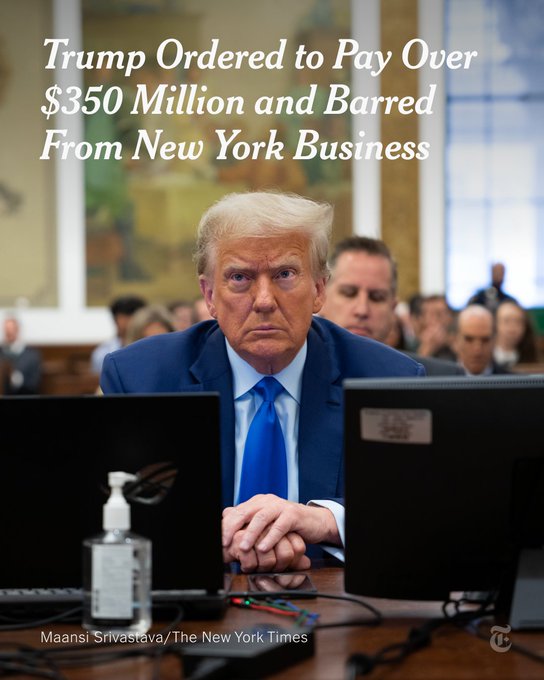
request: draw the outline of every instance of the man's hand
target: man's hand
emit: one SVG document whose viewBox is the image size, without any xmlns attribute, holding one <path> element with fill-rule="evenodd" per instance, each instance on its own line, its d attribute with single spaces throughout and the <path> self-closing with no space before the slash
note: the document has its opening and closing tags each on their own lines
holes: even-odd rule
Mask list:
<svg viewBox="0 0 544 680">
<path fill-rule="evenodd" d="M 422 356 L 431 356 L 439 349 L 445 345 L 449 345 L 449 337 L 446 329 L 439 322 L 434 322 L 427 325 L 427 326 L 420 334 L 420 343 L 416 352 Z"/>
<path fill-rule="evenodd" d="M 289 533 L 280 540 L 273 549 L 265 552 L 252 548 L 248 550 L 241 550 L 240 545 L 244 538 L 244 529 L 236 532 L 229 547 L 223 549 L 223 562 L 238 561 L 243 572 L 264 572 L 308 569 L 311 565 L 309 558 L 305 554 L 306 546 L 302 538 L 295 533 Z"/>
<path fill-rule="evenodd" d="M 288 590 L 297 590 L 304 582 L 308 577 L 304 574 L 289 573 L 291 574 L 273 575 L 262 574 L 262 575 L 253 577 L 253 583 L 257 588 L 257 590 L 271 593 L 280 592 Z"/>
<path fill-rule="evenodd" d="M 270 494 L 265 495 L 257 495 L 238 506 L 226 508 L 223 512 L 223 548 L 232 552 L 231 546 L 237 533 L 242 532 L 237 537 L 237 550 L 245 554 L 252 550 L 258 555 L 264 555 L 275 549 L 288 534 L 295 533 L 307 544 L 325 542 L 335 545 L 341 545 L 340 538 L 333 513 L 326 508 L 291 502 Z"/>
</svg>

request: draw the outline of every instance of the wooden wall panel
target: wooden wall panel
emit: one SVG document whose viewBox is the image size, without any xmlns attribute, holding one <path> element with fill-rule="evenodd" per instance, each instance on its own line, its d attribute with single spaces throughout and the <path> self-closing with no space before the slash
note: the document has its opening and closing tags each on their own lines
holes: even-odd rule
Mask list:
<svg viewBox="0 0 544 680">
<path fill-rule="evenodd" d="M 399 265 L 399 299 L 405 299 L 419 290 L 419 243 L 418 164 L 422 161 L 390 160 L 384 158 L 381 163 L 382 197 L 382 238 L 391 249 Z M 393 51 L 393 57 L 381 75 L 381 95 L 386 96 L 418 96 L 418 71 L 408 69 L 403 65 L 401 57 L 404 45 L 410 40 L 418 36 L 418 23 L 417 0 L 381 0 L 381 51 Z M 403 115 L 394 110 L 390 114 L 381 116 L 382 140 L 384 147 L 395 140 L 404 143 L 408 141 L 418 142 L 418 114 Z"/>
</svg>

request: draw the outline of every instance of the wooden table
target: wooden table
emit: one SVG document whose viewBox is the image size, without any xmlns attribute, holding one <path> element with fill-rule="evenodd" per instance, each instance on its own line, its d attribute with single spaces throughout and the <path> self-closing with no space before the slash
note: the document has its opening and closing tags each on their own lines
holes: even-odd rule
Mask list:
<svg viewBox="0 0 544 680">
<path fill-rule="evenodd" d="M 492 620 L 485 620 L 480 627 L 481 638 L 468 631 L 448 626 L 440 628 L 433 636 L 431 645 L 410 655 L 400 664 L 377 667 L 366 677 L 380 679 L 417 680 L 541 680 L 544 676 L 544 664 L 523 655 L 513 648 L 506 651 L 494 651 L 490 643 Z M 378 608 L 384 616 L 384 622 L 377 627 L 347 626 L 315 631 L 315 655 L 270 677 L 286 680 L 346 680 L 346 660 L 355 652 L 374 654 L 386 645 L 404 641 L 410 628 L 441 614 L 440 603 L 404 602 L 364 598 L 368 602 Z M 265 612 L 229 607 L 224 618 L 216 621 L 188 621 L 179 625 L 176 630 L 199 636 L 205 631 L 224 633 L 251 629 L 260 624 L 291 626 L 290 619 Z M 89 667 L 61 668 L 64 677 L 74 680 L 105 678 L 119 680 L 151 680 L 153 676 L 153 662 L 142 657 Z M 319 622 L 324 624 L 358 619 L 365 616 L 365 610 L 352 602 L 318 598 L 292 601 L 296 604 L 320 615 Z M 61 642 L 45 643 L 44 638 L 50 630 L 55 634 L 83 633 L 78 625 L 57 625 L 27 630 L 0 633 L 0 651 L 5 651 L 6 641 L 24 643 L 40 649 L 51 647 L 58 649 L 64 646 Z M 313 569 L 311 575 L 320 593 L 343 594 L 343 569 L 336 567 Z M 508 636 L 513 645 L 521 645 L 544 657 L 544 632 L 512 632 Z M 169 655 L 161 661 L 159 678 L 167 680 L 183 678 L 179 660 Z M 246 576 L 238 575 L 233 578 L 233 590 L 246 590 Z M 164 624 L 156 622 L 151 631 L 157 633 L 164 628 Z M 137 645 L 127 643 L 121 648 L 135 650 Z M 97 656 L 104 648 L 95 644 Z M 268 677 L 264 668 L 260 677 Z"/>
</svg>

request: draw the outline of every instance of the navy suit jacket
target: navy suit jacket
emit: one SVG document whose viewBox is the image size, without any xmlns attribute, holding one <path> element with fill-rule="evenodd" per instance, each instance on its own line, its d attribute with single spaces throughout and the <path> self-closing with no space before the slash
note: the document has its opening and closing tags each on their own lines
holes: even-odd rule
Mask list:
<svg viewBox="0 0 544 680">
<path fill-rule="evenodd" d="M 342 381 L 346 378 L 426 375 L 420 364 L 403 354 L 371 339 L 360 337 L 327 320 L 314 316 L 308 335 L 307 356 L 303 372 L 298 436 L 299 502 L 305 503 L 312 499 L 340 499 L 344 496 L 343 453 L 343 396 Z M 226 350 L 225 338 L 216 320 L 200 322 L 184 331 L 162 334 L 143 339 L 107 355 L 104 361 L 100 383 L 103 393 L 160 393 L 210 391 L 220 392 L 222 480 L 223 505 L 233 505 L 235 454 L 235 421 L 232 373 Z"/>
</svg>

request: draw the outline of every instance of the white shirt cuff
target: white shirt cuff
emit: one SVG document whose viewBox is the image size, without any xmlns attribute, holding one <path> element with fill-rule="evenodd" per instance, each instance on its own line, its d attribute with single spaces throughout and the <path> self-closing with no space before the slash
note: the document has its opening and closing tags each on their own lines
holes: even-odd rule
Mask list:
<svg viewBox="0 0 544 680">
<path fill-rule="evenodd" d="M 328 500 L 310 500 L 307 505 L 314 505 L 328 508 L 332 513 L 336 522 L 342 546 L 344 546 L 345 528 L 345 509 L 343 505 L 334 501 Z M 345 561 L 344 547 L 334 546 L 322 545 L 323 549 L 336 558 L 343 562 Z"/>
</svg>

